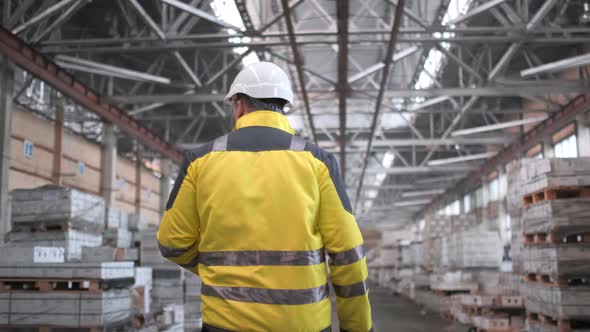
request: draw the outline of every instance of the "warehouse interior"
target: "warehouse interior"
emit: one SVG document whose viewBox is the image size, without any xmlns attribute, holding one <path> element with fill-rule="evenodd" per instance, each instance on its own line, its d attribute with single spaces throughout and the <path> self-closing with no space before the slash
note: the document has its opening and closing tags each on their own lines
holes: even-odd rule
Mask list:
<svg viewBox="0 0 590 332">
<path fill-rule="evenodd" d="M 258 61 L 272 61 L 288 72 L 296 97 L 287 117 L 297 134 L 335 155 L 364 241 L 375 331 L 590 331 L 590 1 L 578 0 L 0 0 L 0 198 L 0 331 L 200 331 L 200 279 L 161 258 L 155 234 L 184 155 L 232 130 L 231 107 L 223 100 L 235 75 L 243 68 Z"/>
</svg>

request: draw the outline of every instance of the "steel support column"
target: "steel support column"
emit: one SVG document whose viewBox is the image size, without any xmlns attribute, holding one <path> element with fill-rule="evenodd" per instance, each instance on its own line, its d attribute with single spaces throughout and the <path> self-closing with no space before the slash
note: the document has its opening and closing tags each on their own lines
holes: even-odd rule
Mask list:
<svg viewBox="0 0 590 332">
<path fill-rule="evenodd" d="M 10 212 L 9 189 L 9 184 L 11 157 L 10 144 L 11 146 L 11 125 L 13 105 L 14 74 L 8 59 L 4 56 L 0 56 L 0 157 L 0 243 L 3 243 L 5 234 L 10 230 Z"/>
<path fill-rule="evenodd" d="M 142 164 L 143 153 L 138 143 L 137 145 L 135 159 L 136 157 L 135 164 L 135 212 L 137 215 L 141 215 L 142 193 L 142 178 L 141 174 L 143 169 Z"/>
<path fill-rule="evenodd" d="M 58 186 L 62 184 L 63 176 L 63 152 L 64 130 L 64 109 L 63 100 L 57 100 L 56 105 L 55 119 L 54 126 L 54 140 L 53 145 L 54 149 L 53 162 L 53 172 L 52 176 L 54 184 Z M 62 98 L 58 96 L 57 98 Z"/>
<path fill-rule="evenodd" d="M 110 124 L 106 124 L 103 129 L 102 141 L 101 176 L 101 194 L 105 201 L 107 208 L 113 207 L 115 200 L 115 194 L 117 189 L 116 182 L 117 151 L 117 137 L 116 137 L 114 125 Z"/>
<path fill-rule="evenodd" d="M 122 129 L 128 135 L 139 140 L 150 148 L 168 157 L 178 163 L 182 162 L 183 153 L 156 134 L 150 129 L 144 126 L 120 109 L 105 102 L 96 92 L 77 80 L 71 75 L 34 49 L 29 46 L 22 40 L 5 29 L 0 27 L 0 53 L 5 55 L 19 66 L 28 71 L 33 75 L 45 81 L 66 96 L 71 98 L 81 105 Z"/>
</svg>

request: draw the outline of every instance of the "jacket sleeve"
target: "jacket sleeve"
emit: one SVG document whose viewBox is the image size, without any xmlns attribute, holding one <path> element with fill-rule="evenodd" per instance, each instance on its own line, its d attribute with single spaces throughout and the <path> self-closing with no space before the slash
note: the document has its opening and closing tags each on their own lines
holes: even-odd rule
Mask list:
<svg viewBox="0 0 590 332">
<path fill-rule="evenodd" d="M 367 279 L 368 275 L 365 256 L 363 250 L 363 239 L 353 214 L 351 206 L 338 170 L 338 165 L 333 155 L 328 154 L 324 163 L 327 167 L 321 167 L 319 171 L 320 192 L 319 227 L 326 248 L 330 257 L 330 267 L 331 277 L 336 296 L 337 311 L 340 322 L 341 331 L 360 332 L 372 331 L 371 310 L 368 295 Z"/>
<path fill-rule="evenodd" d="M 168 200 L 165 212 L 160 224 L 157 235 L 158 245 L 161 253 L 165 258 L 198 275 L 197 267 L 200 220 L 196 205 L 196 187 L 197 173 L 188 157 L 181 167 L 177 178 Z"/>
</svg>

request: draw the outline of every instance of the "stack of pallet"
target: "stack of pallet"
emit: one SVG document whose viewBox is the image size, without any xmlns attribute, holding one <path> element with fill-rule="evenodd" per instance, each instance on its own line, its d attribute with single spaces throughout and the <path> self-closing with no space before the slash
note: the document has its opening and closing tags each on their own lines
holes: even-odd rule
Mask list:
<svg viewBox="0 0 590 332">
<path fill-rule="evenodd" d="M 193 332 L 200 331 L 202 324 L 201 301 L 201 287 L 202 285 L 200 277 L 185 271 L 184 286 L 185 291 L 184 304 L 184 320 L 185 332 Z"/>
<path fill-rule="evenodd" d="M 526 278 L 524 294 L 526 299 L 527 323 L 530 331 L 576 331 L 590 328 L 590 244 L 590 158 L 552 159 L 530 160 L 522 165 L 522 173 L 524 177 L 522 203 L 524 207 L 521 215 L 524 245 L 523 256 L 523 268 Z"/>
<path fill-rule="evenodd" d="M 135 267 L 135 282 L 131 290 L 133 302 L 133 312 L 135 316 L 135 326 L 140 327 L 146 326 L 151 317 L 151 300 L 152 278 L 152 269 L 149 267 Z"/>
<path fill-rule="evenodd" d="M 152 271 L 151 310 L 152 315 L 160 325 L 168 330 L 174 330 L 182 326 L 184 319 L 184 315 L 170 314 L 181 309 L 177 309 L 183 307 L 184 299 L 183 274 L 181 268 L 162 257 L 159 249 L 155 230 L 146 230 L 141 232 L 140 241 L 140 261 L 142 266 L 151 267 Z"/>
<path fill-rule="evenodd" d="M 443 266 L 453 269 L 480 268 L 497 268 L 500 264 L 502 256 L 502 246 L 497 232 L 493 231 L 489 231 L 478 227 L 476 228 L 464 231 L 458 231 L 451 235 L 443 238 L 442 262 Z"/>
<path fill-rule="evenodd" d="M 453 300 L 452 313 L 457 320 L 465 324 L 471 325 L 475 327 L 480 331 L 509 332 L 521 331 L 524 327 L 525 323 L 524 316 L 521 314 L 524 308 L 522 296 L 516 295 L 491 294 L 462 294 L 454 296 Z"/>
<path fill-rule="evenodd" d="M 102 198 L 85 193 L 76 190 L 53 186 L 47 186 L 29 190 L 16 190 L 11 193 L 12 199 L 12 230 L 7 237 L 8 242 L 25 246 L 41 245 L 46 246 L 63 247 L 65 251 L 65 258 L 69 261 L 80 260 L 82 252 L 82 247 L 93 247 L 100 246 L 103 240 L 102 233 L 104 226 L 104 217 L 105 205 Z"/>
<path fill-rule="evenodd" d="M 110 253 L 88 253 L 86 247 L 101 246 L 104 221 L 104 203 L 101 198 L 74 190 L 52 186 L 13 192 L 12 211 L 13 231 L 7 236 L 8 244 L 0 249 L 0 285 L 3 291 L 0 295 L 1 314 L 0 323 L 4 330 L 24 328 L 43 328 L 48 331 L 70 328 L 79 331 L 105 330 L 112 331 L 128 331 L 131 323 L 131 297 L 129 288 L 134 282 L 134 263 L 110 260 Z"/>
<path fill-rule="evenodd" d="M 429 290 L 415 288 L 415 301 L 436 312 L 438 312 L 446 316 L 451 317 L 452 304 L 455 298 L 452 296 L 459 294 L 468 294 L 477 292 L 478 286 L 474 279 L 472 274 L 459 271 L 455 272 L 435 273 L 430 275 L 430 281 Z"/>
<path fill-rule="evenodd" d="M 520 283 L 522 279 L 518 276 L 511 273 L 500 272 L 492 270 L 485 271 L 480 269 L 474 276 L 478 283 L 479 289 L 477 293 L 456 295 L 453 300 L 452 314 L 456 319 L 465 324 L 471 325 L 481 331 L 510 332 L 517 331 L 521 331 L 524 326 L 525 320 L 525 315 L 523 302 L 523 298 L 520 294 Z"/>
<path fill-rule="evenodd" d="M 12 327 L 45 327 L 49 330 L 59 328 L 77 328 L 77 331 L 90 331 L 94 329 L 128 330 L 131 316 L 131 299 L 128 286 L 133 283 L 134 273 L 133 262 L 74 263 L 66 263 L 59 247 L 1 247 L 0 251 L 2 268 L 0 302 L 1 309 L 0 324 Z"/>
</svg>

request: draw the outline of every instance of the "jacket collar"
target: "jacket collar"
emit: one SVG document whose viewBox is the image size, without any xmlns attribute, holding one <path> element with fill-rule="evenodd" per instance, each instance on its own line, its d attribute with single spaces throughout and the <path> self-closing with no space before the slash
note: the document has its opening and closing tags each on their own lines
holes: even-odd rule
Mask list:
<svg viewBox="0 0 590 332">
<path fill-rule="evenodd" d="M 255 126 L 259 126 L 270 127 L 278 129 L 294 134 L 295 130 L 291 126 L 286 116 L 280 113 L 272 111 L 258 110 L 247 114 L 238 119 L 233 129 L 234 131 L 242 128 Z"/>
</svg>

